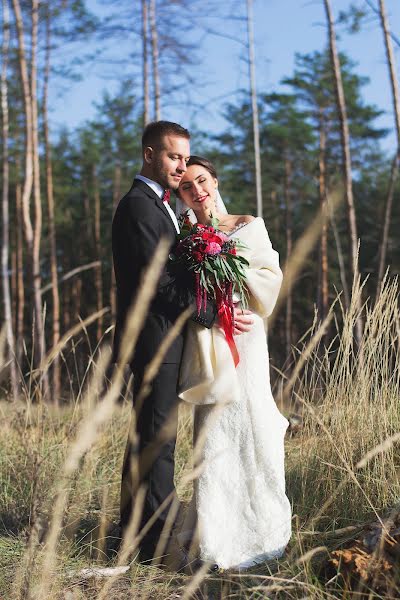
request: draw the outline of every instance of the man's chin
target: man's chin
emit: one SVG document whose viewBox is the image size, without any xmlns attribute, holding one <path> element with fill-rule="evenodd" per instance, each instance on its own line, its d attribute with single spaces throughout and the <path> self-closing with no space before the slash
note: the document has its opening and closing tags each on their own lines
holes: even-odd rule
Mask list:
<svg viewBox="0 0 400 600">
<path fill-rule="evenodd" d="M 169 181 L 169 188 L 174 191 L 177 191 L 179 187 L 180 180 L 175 180 Z"/>
</svg>

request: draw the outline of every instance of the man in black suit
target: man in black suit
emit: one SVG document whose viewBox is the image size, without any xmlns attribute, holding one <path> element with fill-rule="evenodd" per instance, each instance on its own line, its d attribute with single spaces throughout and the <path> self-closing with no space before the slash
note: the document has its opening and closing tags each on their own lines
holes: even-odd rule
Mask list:
<svg viewBox="0 0 400 600">
<path fill-rule="evenodd" d="M 148 125 L 144 131 L 142 139 L 143 165 L 130 190 L 121 200 L 115 212 L 112 229 L 113 258 L 117 289 L 117 316 L 114 340 L 114 357 L 117 362 L 122 333 L 128 310 L 140 285 L 142 272 L 149 263 L 159 241 L 163 237 L 174 243 L 179 227 L 174 214 L 168 203 L 169 190 L 177 190 L 190 155 L 190 136 L 188 131 L 176 123 L 160 121 Z M 183 332 L 171 345 L 153 382 L 150 393 L 145 399 L 137 416 L 138 448 L 133 448 L 128 439 L 123 469 L 121 489 L 121 524 L 124 531 L 131 517 L 135 491 L 131 479 L 131 464 L 133 453 L 139 452 L 139 477 L 147 486 L 141 522 L 142 528 L 168 496 L 174 492 L 174 457 L 177 423 L 177 384 L 183 345 Z M 192 303 L 194 309 L 193 318 L 206 327 L 211 327 L 214 323 L 216 315 L 215 305 L 209 301 L 206 311 L 198 316 L 195 310 L 193 284 L 187 273 L 178 279 L 166 265 L 162 273 L 130 365 L 134 376 L 134 399 L 140 389 L 146 366 L 156 353 L 162 340 L 176 319 Z M 152 559 L 168 514 L 169 506 L 162 510 L 154 524 L 141 541 L 141 559 Z M 174 436 L 159 447 L 150 465 L 143 466 L 140 460 L 163 427 L 172 417 Z M 237 316 L 236 329 L 248 330 L 251 321 L 248 315 Z"/>
</svg>

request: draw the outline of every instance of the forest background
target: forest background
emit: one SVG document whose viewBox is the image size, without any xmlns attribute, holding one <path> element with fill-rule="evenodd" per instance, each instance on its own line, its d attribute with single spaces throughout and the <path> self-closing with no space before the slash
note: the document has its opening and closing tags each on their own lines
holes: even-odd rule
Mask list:
<svg viewBox="0 0 400 600">
<path fill-rule="evenodd" d="M 398 87 L 399 3 L 394 0 L 323 0 L 311 2 L 252 0 L 95 0 L 1 0 L 1 261 L 0 412 L 0 596 L 20 600 L 50 598 L 192 598 L 195 589 L 202 587 L 202 598 L 290 598 L 399 598 L 400 480 L 399 464 L 400 322 L 397 279 L 400 267 L 399 220 L 400 99 Z M 287 492 L 293 508 L 293 535 L 285 555 L 274 565 L 267 563 L 248 575 L 223 573 L 211 579 L 173 575 L 131 562 L 140 538 L 116 552 L 121 465 L 131 412 L 131 398 L 119 368 L 108 381 L 107 363 L 116 306 L 111 254 L 111 222 L 116 203 L 128 189 L 141 164 L 140 138 L 145 122 L 160 118 L 177 120 L 192 131 L 192 151 L 212 158 L 218 169 L 221 192 L 231 212 L 262 214 L 284 270 L 284 282 L 277 308 L 269 321 L 271 372 L 278 406 L 290 420 L 285 459 Z M 192 493 L 192 415 L 181 405 L 175 471 L 178 496 L 188 502 Z M 122 569 L 104 582 L 87 566 L 110 565 L 110 559 Z"/>
<path fill-rule="evenodd" d="M 115 308 L 115 288 L 112 271 L 110 228 L 114 208 L 140 167 L 140 137 L 144 123 L 157 118 L 176 119 L 192 131 L 192 151 L 210 157 L 217 165 L 222 193 L 231 212 L 262 214 L 274 245 L 279 252 L 283 266 L 296 250 L 296 243 L 319 212 L 326 218 L 319 239 L 289 286 L 273 326 L 272 362 L 282 368 L 289 362 L 292 347 L 310 326 L 317 310 L 318 319 L 323 319 L 333 298 L 342 290 L 345 307 L 349 304 L 353 275 L 368 276 L 363 298 L 375 298 L 387 266 L 393 276 L 399 271 L 399 185 L 397 181 L 399 125 L 396 71 L 394 61 L 400 44 L 395 32 L 385 35 L 382 2 L 322 3 L 295 8 L 312 15 L 322 43 L 311 52 L 295 55 L 292 67 L 274 88 L 260 70 L 278 59 L 264 54 L 268 37 L 268 3 L 231 1 L 222 8 L 219 2 L 193 0 L 126 2 L 21 2 L 4 0 L 2 50 L 2 303 L 10 356 L 16 356 L 15 372 L 40 363 L 47 349 L 58 345 L 60 338 L 82 319 L 93 319 L 84 337 L 72 338 L 53 362 L 51 372 L 54 400 L 63 399 L 61 381 L 72 356 L 83 373 L 87 359 L 100 341 L 111 339 Z M 387 84 L 378 104 L 365 99 L 374 87 L 349 54 L 342 51 L 342 40 L 370 38 L 381 43 L 372 49 L 379 67 L 379 90 L 385 75 Z M 331 197 L 342 194 L 343 202 L 336 210 Z M 285 28 L 281 28 L 282 47 L 287 54 Z M 231 60 L 227 62 L 225 42 L 230 42 Z M 89 118 L 79 120 L 79 105 Z M 334 10 L 330 29 L 327 8 Z M 10 369 L 15 390 L 18 375 Z M 391 65 L 387 45 L 389 39 L 393 56 Z M 234 92 L 227 81 L 238 83 Z M 398 9 L 390 1 L 386 10 Z M 339 83 L 344 94 L 340 104 Z M 89 111 L 87 97 L 94 99 Z M 359 239 L 359 258 L 355 261 Z"/>
</svg>

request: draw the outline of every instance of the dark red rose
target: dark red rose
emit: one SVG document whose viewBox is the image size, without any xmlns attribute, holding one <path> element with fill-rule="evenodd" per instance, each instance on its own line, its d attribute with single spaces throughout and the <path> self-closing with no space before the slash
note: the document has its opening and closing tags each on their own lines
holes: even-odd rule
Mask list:
<svg viewBox="0 0 400 600">
<path fill-rule="evenodd" d="M 204 254 L 198 251 L 194 251 L 192 254 L 193 258 L 198 262 L 203 262 L 204 258 Z"/>
</svg>

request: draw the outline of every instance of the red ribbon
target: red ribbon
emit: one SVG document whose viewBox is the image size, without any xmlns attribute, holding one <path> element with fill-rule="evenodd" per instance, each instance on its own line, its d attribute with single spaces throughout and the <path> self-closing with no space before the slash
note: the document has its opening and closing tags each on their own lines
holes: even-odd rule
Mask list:
<svg viewBox="0 0 400 600">
<path fill-rule="evenodd" d="M 219 321 L 222 327 L 236 367 L 239 362 L 239 354 L 233 337 L 234 327 L 232 312 L 231 308 L 222 300 L 218 304 L 218 315 Z"/>
</svg>

